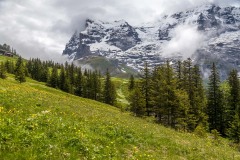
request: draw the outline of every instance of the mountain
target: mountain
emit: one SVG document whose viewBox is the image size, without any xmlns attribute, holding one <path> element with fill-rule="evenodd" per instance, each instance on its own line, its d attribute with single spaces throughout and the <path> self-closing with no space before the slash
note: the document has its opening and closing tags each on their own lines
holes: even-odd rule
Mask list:
<svg viewBox="0 0 240 160">
<path fill-rule="evenodd" d="M 231 68 L 237 68 L 240 72 L 240 40 L 240 8 L 234 7 L 226 7 L 222 8 L 215 5 L 205 5 L 184 11 L 160 17 L 159 20 L 152 22 L 143 24 L 139 26 L 133 26 L 123 20 L 111 22 L 102 22 L 104 21 L 86 19 L 85 30 L 73 35 L 63 51 L 63 55 L 68 55 L 70 59 L 76 62 L 84 61 L 86 57 L 90 57 L 101 56 L 107 59 L 114 59 L 118 60 L 118 64 L 125 64 L 138 71 L 143 68 L 144 62 L 148 62 L 152 66 L 158 65 L 169 59 L 174 63 L 176 60 L 188 58 L 189 57 L 193 59 L 194 63 L 200 64 L 203 73 L 207 76 L 211 62 L 216 61 L 221 71 L 222 80 L 226 78 L 227 74 Z"/>
</svg>

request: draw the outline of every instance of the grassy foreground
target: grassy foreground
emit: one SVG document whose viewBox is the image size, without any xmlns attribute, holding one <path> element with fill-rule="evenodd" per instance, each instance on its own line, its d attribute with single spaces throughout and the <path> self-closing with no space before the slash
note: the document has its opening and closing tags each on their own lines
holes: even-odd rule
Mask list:
<svg viewBox="0 0 240 160">
<path fill-rule="evenodd" d="M 240 154 L 233 148 L 229 147 L 229 141 L 222 139 L 217 142 L 210 137 L 206 138 L 201 138 L 189 133 L 179 133 L 143 119 L 133 117 L 126 112 L 122 112 L 116 108 L 94 101 L 77 97 L 45 86 L 44 84 L 27 79 L 28 82 L 21 84 L 17 83 L 11 75 L 5 80 L 0 79 L 0 159 L 76 159 L 168 159 L 172 160 L 185 159 L 203 160 L 204 159 L 223 159 L 227 160 L 236 159 L 240 159 Z"/>
</svg>

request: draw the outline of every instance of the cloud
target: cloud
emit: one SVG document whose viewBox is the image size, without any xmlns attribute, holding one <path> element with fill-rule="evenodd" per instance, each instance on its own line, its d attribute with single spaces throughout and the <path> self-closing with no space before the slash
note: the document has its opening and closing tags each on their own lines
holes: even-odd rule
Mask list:
<svg viewBox="0 0 240 160">
<path fill-rule="evenodd" d="M 177 0 L 130 0 L 86 0 L 43 0 L 39 1 L 33 0 L 0 0 L 0 44 L 7 43 L 17 49 L 17 51 L 27 58 L 30 57 L 56 57 L 51 55 L 61 54 L 66 44 L 75 30 L 79 31 L 84 29 L 86 17 L 87 18 L 99 19 L 105 21 L 112 21 L 122 19 L 124 19 L 133 25 L 135 25 L 143 22 L 155 20 L 162 14 L 171 13 L 207 3 L 216 3 L 220 5 L 239 5 L 239 0 Z"/>
<path fill-rule="evenodd" d="M 165 57 L 167 57 L 173 54 L 178 54 L 182 55 L 183 59 L 186 59 L 191 57 L 203 44 L 205 37 L 202 33 L 197 30 L 197 26 L 195 25 L 183 24 L 185 25 L 180 25 L 175 28 L 172 32 L 173 38 L 164 46 L 162 55 Z"/>
</svg>

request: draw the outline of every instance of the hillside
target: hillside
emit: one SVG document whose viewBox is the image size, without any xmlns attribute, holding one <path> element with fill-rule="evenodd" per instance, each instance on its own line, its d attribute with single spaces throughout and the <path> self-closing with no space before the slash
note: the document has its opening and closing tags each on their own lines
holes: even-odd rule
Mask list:
<svg viewBox="0 0 240 160">
<path fill-rule="evenodd" d="M 44 84 L 28 79 L 26 83 L 20 84 L 14 80 L 13 76 L 9 74 L 9 77 L 5 80 L 0 79 L 0 155 L 1 159 L 94 159 L 200 159 L 240 159 L 240 154 L 229 146 L 229 141 L 222 139 L 219 141 L 213 140 L 210 135 L 206 138 L 199 138 L 198 136 L 188 133 L 182 133 L 169 129 L 145 119 L 136 118 L 126 112 L 122 112 L 116 108 L 94 101 L 77 97 L 45 86 Z"/>
</svg>

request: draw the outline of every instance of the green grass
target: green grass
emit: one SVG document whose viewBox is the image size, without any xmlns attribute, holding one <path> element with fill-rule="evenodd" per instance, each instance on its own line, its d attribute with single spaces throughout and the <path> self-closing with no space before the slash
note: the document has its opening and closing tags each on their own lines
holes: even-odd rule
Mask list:
<svg viewBox="0 0 240 160">
<path fill-rule="evenodd" d="M 123 110 L 127 110 L 129 108 L 128 93 L 128 79 L 114 78 L 112 78 L 113 83 L 115 84 L 117 95 L 117 106 Z"/>
<path fill-rule="evenodd" d="M 205 159 L 210 160 L 221 159 L 225 160 L 240 159 L 239 152 L 229 146 L 229 141 L 222 139 L 217 142 L 209 136 L 206 138 L 200 138 L 194 134 L 177 132 L 154 123 L 151 120 L 138 118 L 134 117 L 126 112 L 121 112 L 119 109 L 94 101 L 77 97 L 45 86 L 44 84 L 28 79 L 26 83 L 20 84 L 14 80 L 13 76 L 9 75 L 9 77 L 5 80 L 0 79 L 0 160 L 17 159 L 104 159 L 168 159 L 173 160 L 184 159 L 201 160 Z"/>
<path fill-rule="evenodd" d="M 11 61 L 15 61 L 13 62 L 17 61 L 17 56 L 11 57 L 0 55 L 0 62 L 6 62 L 7 60 Z"/>
</svg>

